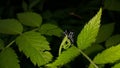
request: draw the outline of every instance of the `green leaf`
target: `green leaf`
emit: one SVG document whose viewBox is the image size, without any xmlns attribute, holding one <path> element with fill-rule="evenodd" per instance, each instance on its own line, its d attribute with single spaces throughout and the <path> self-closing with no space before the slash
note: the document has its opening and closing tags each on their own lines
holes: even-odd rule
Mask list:
<svg viewBox="0 0 120 68">
<path fill-rule="evenodd" d="M 42 22 L 42 18 L 39 14 L 32 12 L 25 12 L 23 13 L 18 13 L 17 16 L 19 20 L 20 20 L 22 24 L 33 27 L 39 27 L 40 26 Z"/>
<path fill-rule="evenodd" d="M 120 63 L 116 64 L 111 68 L 120 68 Z"/>
<path fill-rule="evenodd" d="M 52 56 L 53 57 L 51 53 L 47 51 L 43 52 L 41 52 L 43 57 L 45 58 L 46 63 L 47 63 L 52 60 Z"/>
<path fill-rule="evenodd" d="M 18 64 L 19 60 L 18 61 L 17 56 L 13 49 L 9 48 L 7 48 L 1 52 L 0 55 L 0 68 L 20 68 L 20 65 Z"/>
<path fill-rule="evenodd" d="M 28 6 L 26 2 L 23 0 L 22 5 L 23 10 L 26 11 L 28 10 Z"/>
<path fill-rule="evenodd" d="M 113 63 L 118 60 L 120 60 L 120 44 L 116 46 L 113 46 L 105 50 L 101 53 L 96 56 L 95 57 L 93 61 L 97 64 L 102 64 Z"/>
<path fill-rule="evenodd" d="M 109 38 L 112 34 L 114 30 L 114 23 L 112 23 L 108 24 L 102 25 L 100 29 L 96 39 L 96 43 L 100 43 L 103 42 Z"/>
<path fill-rule="evenodd" d="M 4 43 L 2 39 L 0 39 L 0 50 L 4 48 Z"/>
<path fill-rule="evenodd" d="M 61 66 L 67 63 L 68 63 L 80 54 L 79 50 L 77 50 L 79 49 L 74 46 L 71 47 L 67 49 L 67 50 L 62 52 L 60 55 L 54 62 L 47 65 L 49 67 L 54 67 L 54 68 L 58 66 Z"/>
<path fill-rule="evenodd" d="M 15 19 L 3 19 L 1 20 L 0 21 L 0 33 L 9 34 L 21 34 L 23 30 L 23 28 L 21 24 L 19 23 L 20 22 Z"/>
<path fill-rule="evenodd" d="M 102 12 L 102 9 L 100 9 L 98 13 L 87 23 L 89 24 L 86 24 L 79 35 L 78 34 L 77 43 L 78 47 L 83 50 L 90 46 L 94 41 L 95 43 L 95 39 L 97 35 L 100 25 L 100 20 Z"/>
<path fill-rule="evenodd" d="M 29 9 L 31 9 L 36 5 L 39 3 L 40 3 L 41 0 L 32 0 L 34 1 L 30 2 L 29 7 Z"/>
<path fill-rule="evenodd" d="M 116 35 L 115 35 L 109 38 L 105 43 L 105 45 L 107 48 L 112 46 L 117 45 L 120 43 L 120 34 Z"/>
<path fill-rule="evenodd" d="M 92 46 L 87 48 L 84 52 L 85 54 L 89 55 L 93 53 L 96 53 L 104 49 L 102 45 L 98 44 L 93 44 Z"/>
<path fill-rule="evenodd" d="M 120 11 L 120 6 L 119 8 L 120 4 L 120 0 L 105 0 L 104 4 L 104 8 L 109 10 Z"/>
<path fill-rule="evenodd" d="M 42 35 L 43 34 L 47 35 L 52 36 L 52 35 L 60 37 L 61 36 L 63 31 L 62 32 L 62 28 L 61 30 L 58 26 L 51 24 L 44 24 L 40 27 L 39 31 Z M 47 28 L 46 29 L 46 27 L 47 27 Z"/>
<path fill-rule="evenodd" d="M 105 68 L 105 65 L 104 64 L 98 65 L 97 64 L 98 67 L 93 66 L 93 64 L 90 64 L 88 68 Z"/>
<path fill-rule="evenodd" d="M 16 39 L 16 44 L 17 42 L 20 51 L 24 51 L 22 52 L 28 57 L 30 57 L 30 59 L 35 66 L 37 64 L 39 66 L 43 65 L 49 62 L 51 59 L 52 58 L 50 53 L 46 52 L 46 50 L 50 50 L 49 44 L 45 38 L 45 37 L 40 35 L 40 33 L 36 32 L 34 32 L 30 31 L 32 32 L 27 32 L 23 34 Z M 45 57 L 46 56 L 48 57 Z"/>
</svg>

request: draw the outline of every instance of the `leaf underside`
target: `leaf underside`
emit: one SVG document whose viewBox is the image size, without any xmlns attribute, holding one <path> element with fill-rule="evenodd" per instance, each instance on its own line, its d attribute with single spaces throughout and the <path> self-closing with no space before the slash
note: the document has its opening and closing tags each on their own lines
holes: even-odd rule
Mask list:
<svg viewBox="0 0 120 68">
<path fill-rule="evenodd" d="M 105 50 L 101 53 L 96 56 L 95 57 L 93 61 L 97 64 L 102 64 L 113 63 L 118 60 L 120 59 L 120 44 L 116 46 L 113 46 Z"/>
<path fill-rule="evenodd" d="M 0 33 L 9 34 L 21 34 L 23 30 L 23 27 L 20 22 L 15 19 L 2 19 L 4 20 L 0 20 Z"/>
<path fill-rule="evenodd" d="M 17 55 L 16 54 L 12 48 L 7 48 L 0 53 L 0 68 L 20 68 L 20 66 L 18 62 L 20 61 L 17 59 Z"/>
<path fill-rule="evenodd" d="M 83 50 L 90 46 L 94 41 L 95 43 L 96 36 L 97 36 L 100 25 L 100 21 L 102 12 L 102 9 L 100 9 L 98 13 L 87 23 L 89 24 L 86 24 L 80 33 L 77 38 L 77 44 L 80 49 Z"/>
<path fill-rule="evenodd" d="M 110 24 L 106 24 L 102 25 L 99 31 L 96 39 L 96 43 L 100 43 L 106 41 L 112 34 L 114 30 L 114 25 L 116 24 L 112 23 L 108 23 Z"/>
<path fill-rule="evenodd" d="M 51 53 L 47 51 L 50 50 L 49 44 L 45 38 L 45 37 L 40 35 L 40 33 L 36 32 L 34 32 L 30 31 L 32 32 L 27 32 L 23 34 L 16 39 L 16 44 L 17 42 L 20 51 L 24 51 L 22 52 L 28 57 L 30 57 L 30 59 L 33 63 L 35 66 L 37 64 L 39 66 L 43 65 L 49 62 L 50 60 L 51 62 L 52 57 Z"/>
<path fill-rule="evenodd" d="M 49 24 L 44 24 L 40 27 L 39 31 L 41 34 L 45 34 L 46 35 L 52 36 L 52 35 L 60 37 L 63 31 L 62 32 L 62 28 L 61 30 L 57 25 Z"/>
<path fill-rule="evenodd" d="M 18 13 L 17 15 L 18 19 L 22 22 L 21 23 L 27 26 L 35 27 L 39 27 L 40 26 L 42 22 L 42 18 L 39 14 L 32 12 L 26 12 L 22 13 Z"/>
<path fill-rule="evenodd" d="M 105 43 L 105 45 L 107 48 L 112 46 L 117 45 L 120 43 L 120 34 L 116 34 L 118 35 L 111 36 Z"/>
<path fill-rule="evenodd" d="M 113 46 L 105 50 L 101 53 L 100 53 L 96 56 L 95 57 L 93 60 L 93 62 L 95 62 L 97 64 L 104 64 L 113 63 L 119 60 L 120 60 L 120 44 L 116 46 Z M 95 67 L 91 64 L 90 63 L 89 68 L 93 68 Z"/>
<path fill-rule="evenodd" d="M 54 67 L 61 66 L 69 62 L 79 55 L 80 53 L 78 49 L 79 48 L 77 48 L 74 46 L 71 47 L 67 49 L 67 50 L 62 52 L 58 58 L 52 63 L 47 65 L 49 67 Z"/>
</svg>

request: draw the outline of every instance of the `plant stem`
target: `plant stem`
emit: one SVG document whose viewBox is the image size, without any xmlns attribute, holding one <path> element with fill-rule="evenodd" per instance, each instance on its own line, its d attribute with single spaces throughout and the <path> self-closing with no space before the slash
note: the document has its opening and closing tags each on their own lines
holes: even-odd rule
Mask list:
<svg viewBox="0 0 120 68">
<path fill-rule="evenodd" d="M 37 28 L 33 29 L 29 31 L 35 31 L 39 29 Z"/>
<path fill-rule="evenodd" d="M 73 12 L 71 12 L 70 15 L 74 16 L 80 19 L 82 19 L 82 17 L 78 15 Z"/>
<path fill-rule="evenodd" d="M 8 44 L 5 48 L 7 48 L 11 46 L 15 41 L 14 39 L 13 41 Z"/>
<path fill-rule="evenodd" d="M 62 42 L 59 48 L 59 54 L 57 55 L 60 55 L 62 50 L 63 46 L 67 40 L 67 34 L 62 41 Z"/>
<path fill-rule="evenodd" d="M 96 68 L 100 68 L 87 56 L 82 50 L 79 49 L 79 50 L 84 57 Z"/>
</svg>

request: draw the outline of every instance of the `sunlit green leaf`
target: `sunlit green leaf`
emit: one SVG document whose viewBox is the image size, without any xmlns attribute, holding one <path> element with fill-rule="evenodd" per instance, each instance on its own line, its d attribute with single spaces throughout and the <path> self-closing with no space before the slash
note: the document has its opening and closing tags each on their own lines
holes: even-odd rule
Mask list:
<svg viewBox="0 0 120 68">
<path fill-rule="evenodd" d="M 41 25 L 42 21 L 42 17 L 40 16 L 41 15 L 33 12 L 25 12 L 23 13 L 18 13 L 17 16 L 19 20 L 20 20 L 22 24 L 33 27 L 39 27 Z"/>
<path fill-rule="evenodd" d="M 104 68 L 106 66 L 104 64 L 98 65 L 97 66 L 99 67 L 96 67 L 92 64 L 90 64 L 88 68 Z"/>
<path fill-rule="evenodd" d="M 102 12 L 102 9 L 100 9 L 98 13 L 87 23 L 89 24 L 86 24 L 78 36 L 77 40 L 77 44 L 79 48 L 83 50 L 84 49 L 85 49 L 91 45 L 91 43 L 95 42 L 96 36 L 97 36 L 100 25 L 100 21 Z"/>
<path fill-rule="evenodd" d="M 43 57 L 45 58 L 46 63 L 47 63 L 52 60 L 52 56 L 53 57 L 51 53 L 47 51 L 43 52 L 41 52 Z"/>
<path fill-rule="evenodd" d="M 105 42 L 105 46 L 108 47 L 110 47 L 116 45 L 120 43 L 120 35 L 118 34 L 119 35 L 115 35 L 111 37 Z"/>
<path fill-rule="evenodd" d="M 20 68 L 20 65 L 17 63 L 19 62 L 17 58 L 17 56 L 14 51 L 14 50 L 10 48 L 7 48 L 1 52 L 0 55 L 0 68 Z"/>
<path fill-rule="evenodd" d="M 35 66 L 37 64 L 39 66 L 43 65 L 47 63 L 51 60 L 52 56 L 50 53 L 45 51 L 46 50 L 50 50 L 49 44 L 45 38 L 45 37 L 40 35 L 40 33 L 34 32 L 30 31 L 32 32 L 27 32 L 23 34 L 16 39 L 16 44 L 17 42 L 20 51 L 24 51 L 22 52 L 28 57 L 30 57 L 30 59 Z"/>
<path fill-rule="evenodd" d="M 111 68 L 120 68 L 120 63 L 116 64 Z"/>
<path fill-rule="evenodd" d="M 113 46 L 105 50 L 101 53 L 100 53 L 96 56 L 95 57 L 93 60 L 93 62 L 97 64 L 102 65 L 110 63 L 113 63 L 119 60 L 120 60 L 120 44 L 116 46 Z M 90 63 L 89 68 L 94 68 L 93 64 L 91 64 Z M 103 68 L 103 67 L 102 66 L 102 68 Z"/>
<path fill-rule="evenodd" d="M 44 24 L 40 27 L 39 31 L 41 34 L 50 35 L 50 36 L 53 35 L 60 37 L 61 36 L 63 31 L 62 32 L 62 28 L 61 30 L 58 26 L 51 24 Z"/>
<path fill-rule="evenodd" d="M 54 62 L 47 65 L 49 67 L 54 67 L 54 68 L 58 66 L 61 66 L 71 61 L 72 60 L 80 54 L 79 50 L 74 46 L 71 47 L 67 49 L 67 50 L 62 52 L 60 55 Z"/>
<path fill-rule="evenodd" d="M 116 46 L 113 46 L 105 50 L 101 53 L 96 56 L 95 57 L 93 61 L 97 64 L 102 64 L 113 63 L 118 60 L 120 60 L 120 44 Z"/>
<path fill-rule="evenodd" d="M 100 29 L 96 39 L 96 43 L 100 43 L 103 42 L 109 38 L 112 34 L 114 30 L 114 23 L 112 23 L 108 24 L 102 25 Z"/>
<path fill-rule="evenodd" d="M 23 30 L 23 28 L 19 21 L 18 21 L 15 19 L 1 19 L 0 22 L 0 33 L 9 34 L 21 34 Z"/>
</svg>

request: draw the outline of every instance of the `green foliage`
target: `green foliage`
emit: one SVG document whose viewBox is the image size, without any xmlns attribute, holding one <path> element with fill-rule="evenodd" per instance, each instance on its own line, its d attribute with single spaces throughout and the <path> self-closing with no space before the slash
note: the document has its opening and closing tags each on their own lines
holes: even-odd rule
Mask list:
<svg viewBox="0 0 120 68">
<path fill-rule="evenodd" d="M 33 27 L 39 27 L 40 26 L 42 22 L 42 18 L 39 14 L 32 12 L 25 12 L 23 13 L 18 13 L 17 16 L 19 20 L 20 20 L 22 24 Z"/>
<path fill-rule="evenodd" d="M 0 50 L 4 48 L 4 43 L 2 39 L 0 39 Z"/>
<path fill-rule="evenodd" d="M 85 54 L 89 55 L 93 53 L 96 53 L 103 50 L 104 48 L 103 49 L 102 45 L 98 44 L 93 44 L 92 46 L 87 48 L 84 52 Z"/>
<path fill-rule="evenodd" d="M 79 49 L 74 46 L 73 46 L 70 41 L 66 41 L 69 39 L 70 39 L 68 35 L 69 35 L 69 34 L 65 36 L 60 46 L 59 51 L 59 55 L 57 59 L 53 62 L 47 65 L 48 68 L 54 68 L 65 65 L 66 64 L 72 60 L 77 56 L 81 53 L 80 52 L 88 59 L 92 62 L 89 58 L 90 57 L 88 57 L 80 50 L 78 50 L 83 48 L 78 47 L 80 48 Z M 89 47 L 87 46 L 90 45 L 94 40 L 97 34 L 97 33 L 94 33 L 97 32 L 98 32 L 100 21 L 102 10 L 103 9 L 100 9 L 96 16 L 91 19 L 86 26 L 85 26 L 80 34 L 80 36 L 79 36 L 77 41 L 78 43 L 78 44 L 82 42 L 82 44 L 84 44 L 86 43 L 82 41 L 85 39 L 86 41 L 86 35 L 84 35 L 85 31 L 87 32 L 85 33 L 89 33 L 90 35 L 90 31 L 95 30 L 96 30 L 96 31 L 92 33 L 91 34 L 93 37 L 91 37 L 92 41 L 91 40 L 86 42 L 88 44 L 85 46 Z M 71 44 L 71 47 L 66 49 L 66 50 L 61 53 L 62 49 L 61 51 L 62 47 L 62 46 L 66 46 L 66 42 L 70 45 Z M 98 26 L 93 28 L 94 24 L 96 26 Z M 97 20 L 97 25 L 96 23 Z M 89 28 L 89 32 L 88 30 Z M 95 34 L 95 36 L 93 35 Z"/>
<path fill-rule="evenodd" d="M 120 68 L 120 63 L 116 64 L 111 68 Z"/>
<path fill-rule="evenodd" d="M 52 36 L 52 35 L 60 37 L 62 32 L 64 31 L 62 30 L 57 26 L 53 24 L 44 24 L 39 28 L 39 32 L 42 34 L 43 34 L 47 35 Z M 47 28 L 46 29 L 46 27 L 47 27 Z"/>
<path fill-rule="evenodd" d="M 67 49 L 72 45 L 70 39 L 69 40 L 68 35 L 65 35 L 65 36 L 62 41 L 59 48 L 59 56 L 61 54 L 62 50 L 63 49 Z"/>
<path fill-rule="evenodd" d="M 77 50 L 79 49 L 74 46 L 71 47 L 67 49 L 67 50 L 62 52 L 62 54 L 59 54 L 61 55 L 57 58 L 58 59 L 53 62 L 53 63 L 46 65 L 49 67 L 54 68 L 52 67 L 62 66 L 67 63 L 74 59 L 74 58 L 80 54 L 79 50 Z"/>
<path fill-rule="evenodd" d="M 105 9 L 117 11 L 120 11 L 120 6 L 119 8 L 120 4 L 120 1 L 118 0 L 105 0 L 104 5 L 105 5 Z"/>
<path fill-rule="evenodd" d="M 31 9 L 42 0 L 32 0 L 34 1 L 30 2 L 29 7 L 29 9 Z"/>
<path fill-rule="evenodd" d="M 83 50 L 90 46 L 94 41 L 95 43 L 95 39 L 97 35 L 100 25 L 100 20 L 102 12 L 102 9 L 100 9 L 98 13 L 87 23 L 89 24 L 86 24 L 79 35 L 78 34 L 77 43 L 78 47 Z"/>
<path fill-rule="evenodd" d="M 28 10 L 28 6 L 26 2 L 23 0 L 22 5 L 23 10 L 26 11 Z"/>
<path fill-rule="evenodd" d="M 120 44 L 116 46 L 113 46 L 105 50 L 101 53 L 96 56 L 93 61 L 97 64 L 104 64 L 109 63 L 113 63 L 118 60 L 120 59 Z"/>
<path fill-rule="evenodd" d="M 40 66 L 43 65 L 49 62 L 50 60 L 51 62 L 52 55 L 48 52 L 44 50 L 50 50 L 49 44 L 46 39 L 42 36 L 41 37 L 40 33 L 34 32 L 27 32 L 23 34 L 16 39 L 16 43 L 18 44 L 19 48 L 20 51 L 24 51 L 22 52 L 25 53 L 25 54 L 28 58 L 29 56 L 34 65 L 38 64 L 36 65 Z"/>
<path fill-rule="evenodd" d="M 108 67 L 109 68 L 113 67 L 114 68 L 118 67 L 119 68 L 120 58 L 119 52 L 120 52 L 119 26 L 116 22 L 119 22 L 119 10 L 119 4 L 120 2 L 117 0 L 107 0 L 101 2 L 101 0 L 91 0 L 85 1 L 81 0 L 67 1 L 62 1 L 64 2 L 63 4 L 61 0 L 49 0 L 22 0 L 18 1 L 14 0 L 12 1 L 8 1 L 0 0 L 0 68 L 54 68 L 75 68 L 79 65 L 80 66 L 76 68 L 88 68 L 87 66 L 89 66 L 89 68 L 102 68 Z M 102 13 L 102 8 L 100 8 L 99 12 L 98 10 L 101 5 L 102 4 L 103 5 L 104 4 L 103 8 L 104 8 Z M 62 33 L 64 32 L 62 31 L 67 30 L 67 32 Z M 63 38 L 62 34 L 66 34 Z M 87 22 L 88 23 L 84 26 L 85 22 Z M 100 21 L 101 23 L 101 29 L 100 26 Z M 102 19 L 101 18 L 101 14 L 102 16 L 103 14 Z M 12 3 L 15 1 L 15 4 Z M 93 60 L 90 59 L 93 58 Z M 97 10 L 98 12 L 96 13 Z M 17 18 L 18 20 L 15 19 Z"/>
<path fill-rule="evenodd" d="M 110 23 L 108 24 L 102 25 L 97 36 L 96 43 L 100 43 L 103 42 L 109 38 L 112 34 L 114 30 L 114 23 Z"/>
<path fill-rule="evenodd" d="M 15 19 L 1 19 L 0 22 L 0 33 L 9 34 L 21 34 L 23 30 L 23 28 L 19 21 L 18 21 Z"/>
<path fill-rule="evenodd" d="M 120 43 L 120 35 L 118 34 L 116 35 L 114 35 L 107 40 L 106 39 L 105 45 L 107 48 L 112 46 L 117 45 Z"/>
<path fill-rule="evenodd" d="M 71 42 L 69 38 L 66 36 L 63 40 L 64 43 L 62 44 L 62 43 L 60 44 L 64 47 L 61 48 L 66 49 L 67 49 L 71 46 Z M 65 41 L 66 42 L 64 42 L 64 41 Z"/>
<path fill-rule="evenodd" d="M 19 62 L 18 58 L 16 54 L 12 48 L 8 48 L 4 49 L 1 53 L 0 51 L 0 68 L 20 68 L 20 65 L 18 64 Z"/>
<path fill-rule="evenodd" d="M 118 60 L 120 60 L 120 44 L 116 46 L 113 46 L 105 50 L 101 53 L 100 53 L 96 56 L 95 57 L 93 60 L 96 64 L 102 64 L 113 63 L 117 61 Z M 91 64 L 89 67 L 89 68 L 93 68 Z"/>
</svg>

